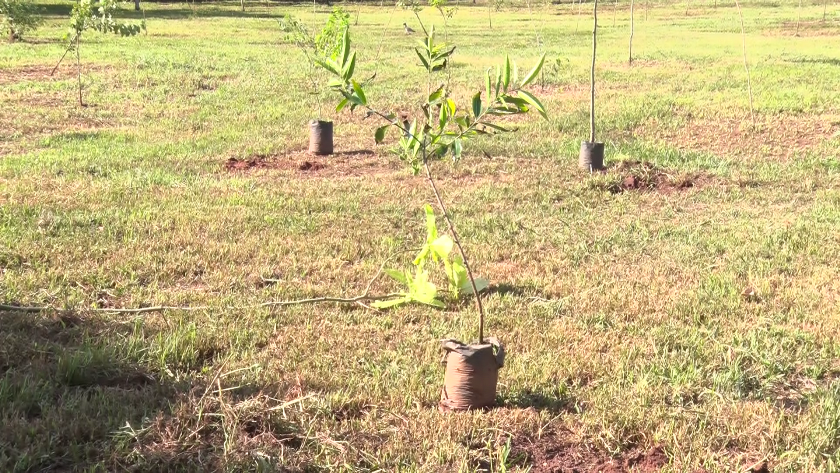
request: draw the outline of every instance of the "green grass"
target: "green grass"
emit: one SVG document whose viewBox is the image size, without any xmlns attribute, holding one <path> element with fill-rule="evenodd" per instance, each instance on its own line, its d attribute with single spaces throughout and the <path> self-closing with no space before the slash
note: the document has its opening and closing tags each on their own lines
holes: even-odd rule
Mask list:
<svg viewBox="0 0 840 473">
<path fill-rule="evenodd" d="M 509 53 L 524 70 L 544 51 L 557 67 L 547 69 L 536 91 L 550 117 L 517 119 L 518 133 L 469 143 L 462 163 L 439 162 L 433 166 L 477 272 L 499 287 L 486 297 L 489 334 L 501 338 L 510 356 L 500 375 L 498 410 L 443 416 L 436 409 L 442 377 L 438 339 L 476 337 L 476 310 L 466 301 L 441 311 L 413 305 L 384 313 L 334 304 L 255 309 L 260 302 L 324 295 L 359 295 L 388 256 L 405 265 L 424 237 L 422 205 L 434 199 L 422 178 L 413 176 L 384 146 L 373 145 L 374 120 L 331 112 L 332 100 L 324 100 L 324 116 L 335 120 L 337 151 L 373 150 L 373 154 L 333 156 L 319 172 L 298 171 L 306 144 L 306 122 L 318 114 L 307 91 L 303 56 L 285 41 L 276 19 L 291 12 L 310 24 L 326 20 L 327 7 L 248 4 L 245 14 L 230 4 L 145 4 L 148 34 L 129 39 L 87 33 L 81 51 L 87 108 L 76 105 L 75 67 L 69 57 L 52 78 L 48 73 L 60 56 L 69 4 L 49 4 L 47 24 L 22 42 L 0 48 L 0 303 L 55 306 L 55 314 L 0 313 L 0 471 L 62 471 L 470 471 L 506 460 L 508 471 L 526 471 L 525 439 L 608 458 L 661 446 L 670 461 L 661 471 L 731 472 L 767 458 L 774 471 L 834 471 L 840 467 L 840 305 L 837 263 L 840 259 L 840 61 L 839 7 L 805 2 L 799 36 L 794 36 L 798 2 L 743 3 L 756 112 L 756 126 L 751 125 L 735 3 L 648 4 L 636 4 L 635 64 L 626 66 L 629 4 L 602 4 L 598 56 L 598 137 L 607 143 L 607 161 L 634 160 L 653 162 L 671 180 L 692 179 L 692 188 L 611 193 L 625 175 L 616 170 L 592 178 L 576 169 L 578 143 L 588 135 L 588 66 L 591 36 L 588 6 L 579 19 L 575 5 L 505 5 L 488 29 L 485 6 L 461 5 L 448 29 L 458 48 L 453 63 L 454 95 L 462 100 L 481 87 L 482 72 Z M 358 77 L 378 76 L 368 89 L 368 100 L 384 109 L 411 111 L 426 85 L 401 24 L 414 16 L 398 8 L 363 5 L 351 33 L 359 54 Z M 108 314 L 90 309 L 158 304 L 211 307 L 187 312 Z M 273 155 L 279 167 L 230 173 L 226 159 Z M 372 286 L 376 294 L 395 290 L 383 277 Z M 441 26 L 438 14 L 426 8 L 423 20 Z"/>
</svg>

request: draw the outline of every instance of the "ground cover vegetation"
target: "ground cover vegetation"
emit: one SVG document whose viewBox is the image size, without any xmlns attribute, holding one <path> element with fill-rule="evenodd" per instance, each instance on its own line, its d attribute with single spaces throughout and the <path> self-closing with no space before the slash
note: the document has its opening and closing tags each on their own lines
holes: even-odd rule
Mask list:
<svg viewBox="0 0 840 473">
<path fill-rule="evenodd" d="M 628 1 L 598 3 L 596 78 L 597 140 L 605 143 L 605 170 L 590 173 L 578 167 L 579 146 L 590 136 L 591 3 L 485 2 L 289 4 L 268 2 L 147 3 L 115 11 L 102 31 L 131 34 L 85 34 L 80 55 L 53 68 L 65 51 L 74 2 L 0 2 L 3 43 L 0 47 L 0 466 L 1 471 L 669 471 L 834 471 L 840 467 L 840 278 L 840 49 L 840 5 L 821 1 L 632 2 Z M 405 303 L 379 311 L 363 295 L 387 295 L 403 288 L 386 273 L 414 276 L 420 251 L 450 232 L 418 159 L 411 160 L 413 124 L 438 119 L 447 101 L 431 96 L 441 84 L 460 112 L 478 116 L 495 86 L 497 69 L 516 59 L 520 82 L 545 54 L 544 65 L 527 89 L 546 113 L 502 115 L 491 123 L 511 132 L 450 142 L 433 164 L 434 177 L 476 276 L 488 279 L 482 295 L 487 333 L 499 338 L 508 350 L 494 410 L 443 414 L 437 410 L 442 379 L 440 339 L 476 340 L 477 309 L 452 248 L 444 261 L 423 262 L 439 292 L 434 305 Z M 316 39 L 332 17 L 338 28 L 316 44 L 325 58 L 341 50 L 341 29 L 348 27 L 357 58 L 345 92 L 369 104 L 391 121 L 349 103 L 336 112 L 342 93 L 329 88 L 330 72 L 311 84 L 314 70 L 287 30 L 292 17 Z M 307 122 L 322 115 L 335 123 L 335 154 L 323 157 L 307 154 Z M 454 49 L 443 71 L 428 71 L 415 49 L 428 36 L 421 23 Z M 327 297 L 346 302 L 283 304 Z"/>
</svg>

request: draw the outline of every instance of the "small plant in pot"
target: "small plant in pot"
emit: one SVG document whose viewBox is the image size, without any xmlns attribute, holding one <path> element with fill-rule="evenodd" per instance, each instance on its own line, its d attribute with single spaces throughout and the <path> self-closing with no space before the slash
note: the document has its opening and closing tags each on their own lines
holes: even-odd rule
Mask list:
<svg viewBox="0 0 840 473">
<path fill-rule="evenodd" d="M 589 171 L 599 170 L 604 169 L 604 142 L 596 142 L 595 129 L 595 70 L 597 35 L 597 0 L 595 0 L 593 8 L 594 25 L 593 27 L 592 58 L 590 74 L 590 133 L 589 140 L 581 143 L 579 159 L 579 167 Z"/>
<path fill-rule="evenodd" d="M 452 299 L 474 295 L 478 314 L 477 341 L 468 345 L 455 340 L 443 340 L 444 359 L 446 370 L 440 405 L 442 411 L 486 408 L 495 404 L 498 373 L 504 362 L 504 350 L 497 339 L 485 336 L 485 313 L 480 292 L 488 286 L 487 280 L 474 277 L 466 253 L 432 174 L 431 163 L 450 156 L 455 162 L 461 159 L 465 142 L 478 135 L 495 135 L 513 131 L 494 122 L 497 117 L 526 113 L 534 109 L 545 118 L 545 109 L 538 99 L 524 89 L 538 77 L 545 59 L 544 54 L 520 82 L 516 65 L 507 56 L 504 63 L 493 76 L 488 69 L 483 84 L 478 85 L 468 107 L 461 109 L 451 97 L 448 82 L 433 86 L 436 77 L 450 77 L 446 73 L 455 48 L 436 41 L 434 28 L 423 28 L 426 37 L 414 51 L 426 73 L 427 89 L 419 104 L 420 116 L 410 123 L 402 121 L 393 113 L 377 110 L 368 101 L 363 85 L 357 82 L 350 73 L 323 65 L 336 79 L 331 88 L 342 96 L 336 110 L 365 108 L 367 116 L 376 116 L 385 122 L 375 130 L 375 142 L 382 143 L 389 129 L 395 129 L 399 135 L 398 154 L 411 168 L 415 174 L 424 173 L 442 216 L 448 227 L 449 235 L 438 235 L 433 207 L 426 205 L 427 240 L 413 263 L 413 270 L 388 270 L 387 274 L 406 288 L 402 292 L 372 304 L 375 308 L 383 309 L 410 303 L 420 303 L 436 307 L 446 307 L 440 296 Z M 433 281 L 435 268 L 442 269 L 449 288 L 449 292 L 439 292 Z M 345 30 L 343 50 L 348 57 L 355 58 L 355 53 L 350 52 L 349 32 Z"/>
<path fill-rule="evenodd" d="M 313 109 L 317 109 L 317 119 L 309 120 L 309 153 L 317 155 L 331 155 L 334 151 L 334 122 L 324 119 L 322 107 L 323 79 L 319 72 L 325 70 L 343 77 L 351 77 L 355 66 L 355 54 L 349 57 L 349 48 L 343 49 L 342 33 L 349 25 L 350 15 L 340 8 L 335 7 L 322 30 L 313 35 L 301 21 L 288 15 L 280 20 L 281 29 L 287 33 L 287 39 L 300 49 L 306 58 L 307 73 L 310 89 L 309 95 L 313 98 Z"/>
</svg>

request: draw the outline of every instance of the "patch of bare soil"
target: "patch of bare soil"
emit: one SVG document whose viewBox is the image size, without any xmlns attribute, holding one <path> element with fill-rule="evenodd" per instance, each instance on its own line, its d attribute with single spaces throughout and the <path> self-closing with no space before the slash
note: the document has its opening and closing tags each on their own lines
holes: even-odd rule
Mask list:
<svg viewBox="0 0 840 473">
<path fill-rule="evenodd" d="M 682 174 L 665 169 L 648 162 L 634 161 L 621 161 L 607 170 L 606 172 L 616 176 L 616 181 L 608 185 L 607 190 L 615 194 L 628 191 L 656 191 L 662 193 L 668 193 L 701 186 L 711 179 L 702 173 Z"/>
<path fill-rule="evenodd" d="M 381 176 L 395 173 L 402 169 L 386 159 L 378 156 L 372 150 L 355 150 L 351 151 L 339 151 L 329 156 L 316 156 L 304 151 L 298 151 L 280 155 L 255 155 L 244 158 L 231 157 L 222 165 L 227 172 L 250 172 L 262 170 L 278 170 L 284 173 L 302 177 L 332 178 L 370 176 Z"/>
<path fill-rule="evenodd" d="M 657 128 L 648 124 L 634 130 L 634 135 L 650 137 L 667 142 L 670 145 L 682 150 L 707 152 L 722 157 L 737 157 L 763 160 L 767 159 L 778 160 L 793 158 L 796 154 L 817 148 L 827 140 L 840 133 L 840 116 L 828 116 L 812 115 L 802 116 L 780 115 L 771 117 L 760 117 L 754 128 L 749 118 L 720 117 L 712 119 L 698 119 L 687 117 L 685 126 L 676 130 Z"/>
<path fill-rule="evenodd" d="M 801 37 L 824 36 L 839 36 L 836 22 L 830 21 L 824 21 L 818 20 L 816 21 L 801 21 L 797 27 L 797 21 L 786 21 L 782 22 L 775 28 L 764 32 L 765 35 L 772 36 L 792 36 Z"/>
<path fill-rule="evenodd" d="M 644 473 L 658 472 L 670 462 L 662 447 L 656 447 L 646 450 L 638 449 L 627 453 L 619 457 L 611 457 L 602 452 L 593 451 L 585 446 L 580 444 L 567 442 L 557 437 L 550 436 L 538 440 L 522 437 L 513 439 L 511 457 L 520 459 L 522 466 L 530 466 L 533 473 L 582 473 L 586 472 L 619 473 L 631 472 Z"/>
<path fill-rule="evenodd" d="M 52 72 L 54 65 L 48 65 L 44 64 L 5 69 L 0 69 L 0 84 L 5 85 L 20 82 L 37 82 L 60 81 L 70 79 L 75 79 L 77 76 L 77 69 L 69 64 L 63 64 L 57 68 L 53 75 Z M 82 70 L 83 76 L 89 74 L 98 69 L 97 66 L 83 65 Z"/>
</svg>

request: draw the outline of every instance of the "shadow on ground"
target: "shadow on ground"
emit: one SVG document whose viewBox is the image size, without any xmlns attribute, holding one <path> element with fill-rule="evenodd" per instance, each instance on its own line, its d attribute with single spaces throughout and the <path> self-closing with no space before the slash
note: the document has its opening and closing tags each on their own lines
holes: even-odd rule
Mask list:
<svg viewBox="0 0 840 473">
<path fill-rule="evenodd" d="M 227 381 L 214 366 L 225 354 L 225 349 L 195 331 L 173 326 L 163 334 L 145 328 L 141 317 L 119 322 L 106 316 L 65 313 L 49 315 L 0 311 L 0 471 L 79 471 L 83 469 L 110 471 L 137 469 L 144 471 L 192 471 L 225 469 L 254 464 L 249 448 L 297 448 L 303 443 L 297 427 L 272 410 L 275 391 L 265 394 L 266 387 L 245 383 L 239 388 L 226 389 Z"/>
</svg>

